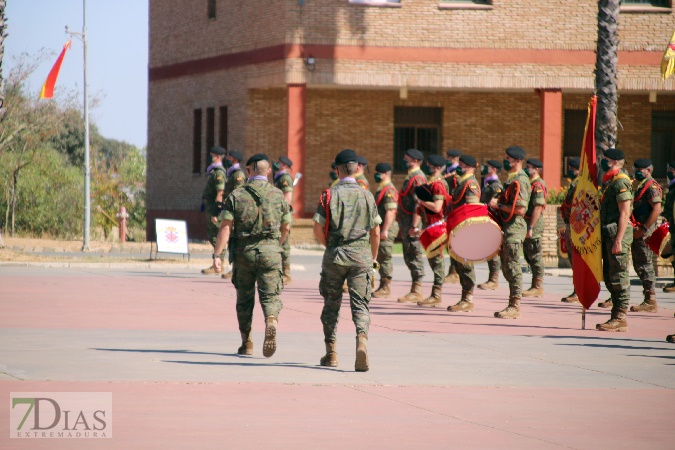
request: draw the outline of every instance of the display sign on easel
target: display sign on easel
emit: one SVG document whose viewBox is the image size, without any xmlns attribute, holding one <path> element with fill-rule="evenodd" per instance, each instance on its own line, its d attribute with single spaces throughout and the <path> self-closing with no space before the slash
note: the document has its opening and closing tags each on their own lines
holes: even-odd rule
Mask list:
<svg viewBox="0 0 675 450">
<path fill-rule="evenodd" d="M 165 219 L 155 219 L 156 249 L 156 253 L 160 252 L 165 253 L 187 254 L 189 259 L 190 255 L 188 245 L 187 225 L 185 221 Z M 152 247 L 151 249 L 151 260 L 152 258 Z"/>
</svg>

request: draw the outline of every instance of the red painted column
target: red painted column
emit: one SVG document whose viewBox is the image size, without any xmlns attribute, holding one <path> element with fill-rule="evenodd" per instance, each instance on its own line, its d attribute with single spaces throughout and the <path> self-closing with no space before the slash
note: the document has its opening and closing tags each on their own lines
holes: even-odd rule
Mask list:
<svg viewBox="0 0 675 450">
<path fill-rule="evenodd" d="M 546 184 L 549 189 L 559 189 L 561 185 L 562 169 L 562 116 L 563 112 L 562 97 L 562 93 L 560 89 L 542 89 L 537 91 L 540 98 L 540 159 L 543 164 L 543 178 Z"/>
<path fill-rule="evenodd" d="M 287 148 L 288 157 L 293 161 L 293 173 L 302 173 L 303 177 L 295 187 L 294 194 L 294 217 L 299 218 L 306 216 L 305 209 L 305 195 L 306 173 L 305 166 L 306 98 L 306 84 L 289 84 L 287 87 Z"/>
</svg>

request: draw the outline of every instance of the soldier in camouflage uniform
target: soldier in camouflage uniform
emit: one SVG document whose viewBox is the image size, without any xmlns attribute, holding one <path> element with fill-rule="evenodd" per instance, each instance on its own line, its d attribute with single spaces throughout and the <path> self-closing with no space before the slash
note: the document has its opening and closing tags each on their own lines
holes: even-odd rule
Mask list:
<svg viewBox="0 0 675 450">
<path fill-rule="evenodd" d="M 215 249 L 216 242 L 220 224 L 219 215 L 223 208 L 224 192 L 226 175 L 222 161 L 226 151 L 221 147 L 215 147 L 210 150 L 210 155 L 213 163 L 207 167 L 207 183 L 203 192 L 203 201 L 207 224 L 207 232 L 208 240 Z M 216 275 L 221 272 L 213 266 L 202 270 L 202 274 L 209 275 Z M 220 259 L 223 260 L 225 254 L 219 254 Z"/>
<path fill-rule="evenodd" d="M 527 225 L 524 217 L 529 201 L 531 189 L 529 178 L 522 169 L 522 165 L 525 158 L 525 153 L 523 149 L 517 146 L 511 146 L 506 149 L 503 164 L 504 169 L 508 172 L 508 177 L 504 185 L 504 190 L 498 199 L 492 199 L 489 206 L 500 216 L 504 239 L 500 256 L 503 274 L 509 285 L 509 304 L 504 310 L 493 313 L 496 318 L 513 319 L 521 317 L 519 305 L 522 295 L 522 271 L 520 261 L 520 256 L 527 231 Z"/>
<path fill-rule="evenodd" d="M 361 155 L 357 156 L 358 170 L 355 178 L 358 185 L 367 190 L 369 190 L 369 182 L 367 178 L 364 174 L 364 171 L 368 163 L 366 158 Z"/>
<path fill-rule="evenodd" d="M 401 234 L 404 260 L 411 273 L 412 285 L 409 293 L 399 298 L 397 302 L 406 303 L 416 303 L 423 299 L 421 281 L 424 276 L 424 265 L 422 248 L 418 238 L 410 234 L 410 230 L 413 229 L 413 214 L 417 206 L 415 195 L 415 187 L 426 184 L 426 177 L 420 169 L 420 165 L 425 157 L 418 149 L 408 149 L 404 156 L 404 162 L 408 170 L 408 174 L 403 183 L 402 188 L 399 192 L 399 202 L 397 212 L 397 220 Z M 413 231 L 418 232 L 419 228 Z"/>
<path fill-rule="evenodd" d="M 252 319 L 255 300 L 256 283 L 260 302 L 265 318 L 265 338 L 263 346 L 263 356 L 270 357 L 276 352 L 276 333 L 278 316 L 282 308 L 280 296 L 283 289 L 282 275 L 281 246 L 287 235 L 291 217 L 288 205 L 280 191 L 267 181 L 271 170 L 268 157 L 263 154 L 255 154 L 247 161 L 246 170 L 249 176 L 247 184 L 234 190 L 226 199 L 214 259 L 216 267 L 220 266 L 220 261 L 217 256 L 229 241 L 229 253 L 233 263 L 234 272 L 232 280 L 237 292 L 236 311 L 242 343 L 238 350 L 239 355 L 250 355 L 254 352 L 251 337 Z"/>
<path fill-rule="evenodd" d="M 532 275 L 532 283 L 530 288 L 522 293 L 522 297 L 540 297 L 544 295 L 543 283 L 544 269 L 542 240 L 545 223 L 543 213 L 546 206 L 547 188 L 545 183 L 540 176 L 543 170 L 543 165 L 541 161 L 535 158 L 531 158 L 526 161 L 525 173 L 529 176 L 531 187 L 531 192 L 527 210 L 525 215 L 525 219 L 527 223 L 527 232 L 523 247 L 524 257 L 530 268 Z"/>
<path fill-rule="evenodd" d="M 226 159 L 227 173 L 226 171 L 227 178 L 224 191 L 223 198 L 227 198 L 235 189 L 245 184 L 246 180 L 246 175 L 239 165 L 244 159 L 243 154 L 237 150 L 229 150 L 225 158 Z M 222 279 L 228 279 L 232 277 L 234 271 L 231 271 L 222 275 Z"/>
<path fill-rule="evenodd" d="M 445 172 L 446 191 L 451 194 L 457 186 L 457 180 L 458 178 L 456 170 L 459 165 L 459 158 L 463 155 L 460 149 L 450 149 L 446 151 L 447 160 Z M 448 266 L 449 268 L 448 273 L 444 280 L 444 283 L 452 284 L 456 284 L 460 282 L 460 279 L 454 261 L 450 256 Z"/>
<path fill-rule="evenodd" d="M 570 227 L 571 210 L 578 180 L 580 161 L 579 157 L 573 157 L 568 160 L 567 177 L 570 182 L 565 198 L 560 209 L 563 220 L 565 224 L 565 233 L 564 238 L 566 242 L 568 251 L 568 257 L 570 264 L 573 270 L 572 245 Z M 572 303 L 579 303 L 578 296 L 574 290 L 570 295 L 561 298 L 561 302 Z"/>
<path fill-rule="evenodd" d="M 273 164 L 274 172 L 274 186 L 281 190 L 288 205 L 292 214 L 293 194 L 294 188 L 293 183 L 293 179 L 290 174 L 290 171 L 293 163 L 287 156 L 280 156 L 277 163 Z M 289 235 L 285 240 L 283 246 L 282 260 L 284 284 L 287 285 L 291 283 L 290 266 L 290 229 Z"/>
<path fill-rule="evenodd" d="M 612 308 L 611 317 L 606 323 L 596 325 L 596 329 L 600 331 L 627 331 L 626 313 L 630 298 L 630 286 L 628 268 L 629 250 L 633 240 L 633 229 L 629 223 L 631 212 L 632 188 L 631 177 L 622 169 L 625 162 L 623 151 L 616 149 L 608 149 L 604 154 L 601 162 L 602 168 L 605 173 L 603 180 L 603 193 L 600 212 L 602 245 L 603 273 L 605 284 L 611 295 Z"/>
<path fill-rule="evenodd" d="M 353 150 L 347 149 L 339 152 L 335 159 L 341 179 L 337 186 L 323 192 L 314 217 L 314 235 L 326 248 L 323 259 L 319 290 L 324 300 L 324 304 L 321 319 L 323 325 L 326 354 L 319 360 L 322 366 L 336 367 L 338 363 L 336 348 L 336 330 L 342 298 L 342 285 L 346 279 L 349 289 L 350 304 L 357 335 L 355 371 L 369 371 L 367 344 L 370 320 L 369 307 L 372 271 L 377 255 L 381 220 L 372 194 L 359 186 L 354 178 L 357 168 L 357 155 Z"/>
<path fill-rule="evenodd" d="M 665 219 L 669 224 L 670 230 L 675 230 L 675 161 L 668 163 L 667 170 L 668 189 L 663 207 L 663 215 Z M 663 292 L 675 292 L 675 279 L 674 282 L 667 285 L 663 288 Z M 670 242 L 671 248 L 675 248 L 675 232 L 671 231 L 671 237 Z M 671 259 L 671 263 L 675 273 L 675 259 Z"/>
<path fill-rule="evenodd" d="M 496 160 L 489 160 L 482 166 L 481 175 L 483 174 L 480 203 L 489 204 L 492 199 L 496 199 L 501 195 L 503 188 L 498 175 L 502 166 L 500 162 Z M 480 289 L 487 290 L 494 290 L 498 288 L 498 284 L 499 274 L 501 270 L 501 264 L 500 257 L 498 254 L 488 261 L 489 274 L 489 278 L 487 282 L 476 286 Z"/>
<path fill-rule="evenodd" d="M 382 222 L 380 226 L 380 240 L 377 261 L 379 264 L 380 284 L 377 290 L 373 292 L 372 296 L 376 298 L 388 298 L 391 293 L 390 288 L 393 269 L 392 252 L 394 241 L 398 233 L 398 224 L 396 221 L 396 211 L 398 204 L 398 192 L 391 181 L 392 166 L 387 163 L 380 163 L 376 165 L 374 178 L 378 185 L 375 197 L 378 214 Z"/>
</svg>

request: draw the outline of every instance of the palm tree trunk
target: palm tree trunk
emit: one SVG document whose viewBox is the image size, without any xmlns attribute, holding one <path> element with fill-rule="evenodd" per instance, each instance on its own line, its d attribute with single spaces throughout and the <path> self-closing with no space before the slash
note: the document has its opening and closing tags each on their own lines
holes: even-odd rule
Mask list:
<svg viewBox="0 0 675 450">
<path fill-rule="evenodd" d="M 598 97 L 595 135 L 596 139 L 596 150 L 600 159 L 604 150 L 615 147 L 617 140 L 617 111 L 618 103 L 617 80 L 618 52 L 618 24 L 620 0 L 598 0 L 598 34 L 595 79 L 596 92 Z"/>
</svg>

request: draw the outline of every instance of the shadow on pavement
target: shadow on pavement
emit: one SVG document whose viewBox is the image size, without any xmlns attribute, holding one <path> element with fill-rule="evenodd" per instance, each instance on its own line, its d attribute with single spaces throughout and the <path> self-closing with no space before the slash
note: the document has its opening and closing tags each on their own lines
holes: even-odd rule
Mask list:
<svg viewBox="0 0 675 450">
<path fill-rule="evenodd" d="M 351 373 L 354 371 L 349 371 L 328 367 L 308 365 L 297 363 L 269 363 L 265 364 L 257 363 L 221 362 L 206 362 L 190 361 L 168 360 L 162 360 L 162 362 L 171 363 L 195 365 L 224 366 L 265 367 L 263 366 L 272 367 L 281 367 L 294 368 L 307 369 L 336 372 L 347 373 Z"/>
</svg>

